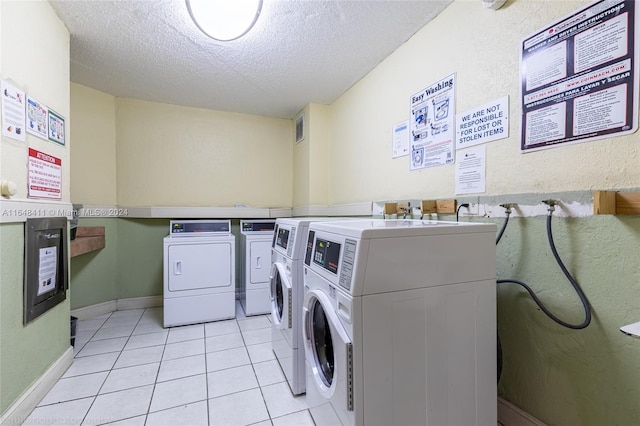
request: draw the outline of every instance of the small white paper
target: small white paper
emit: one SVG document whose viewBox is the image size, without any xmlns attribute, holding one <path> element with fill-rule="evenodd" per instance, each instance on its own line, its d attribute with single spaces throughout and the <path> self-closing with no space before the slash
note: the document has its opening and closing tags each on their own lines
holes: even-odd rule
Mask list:
<svg viewBox="0 0 640 426">
<path fill-rule="evenodd" d="M 39 282 L 37 295 L 39 296 L 45 293 L 55 289 L 56 283 L 57 248 L 58 247 L 53 246 L 51 247 L 41 248 L 39 252 L 40 256 L 39 261 Z"/>
<path fill-rule="evenodd" d="M 410 145 L 409 132 L 409 120 L 408 120 L 398 123 L 393 126 L 392 157 L 393 158 L 404 156 L 409 154 Z"/>
<path fill-rule="evenodd" d="M 456 194 L 483 193 L 486 189 L 486 145 L 478 146 L 458 151 L 457 156 L 455 177 L 456 179 Z"/>
</svg>

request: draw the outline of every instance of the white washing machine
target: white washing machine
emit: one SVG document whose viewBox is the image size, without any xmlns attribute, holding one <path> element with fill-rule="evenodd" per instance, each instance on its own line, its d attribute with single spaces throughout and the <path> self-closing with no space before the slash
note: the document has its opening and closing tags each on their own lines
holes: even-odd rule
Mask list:
<svg viewBox="0 0 640 426">
<path fill-rule="evenodd" d="M 308 233 L 309 254 L 304 261 L 303 337 L 306 363 L 307 391 L 306 399 L 316 425 L 426 425 L 445 426 L 496 425 L 497 420 L 496 351 L 495 225 L 487 224 L 382 219 L 344 222 L 311 223 Z"/>
<path fill-rule="evenodd" d="M 271 255 L 272 243 L 275 224 L 275 220 L 240 220 L 240 227 L 239 251 L 241 264 L 239 269 L 240 273 L 238 296 L 246 316 L 269 314 L 271 310 L 270 287 Z"/>
<path fill-rule="evenodd" d="M 230 220 L 171 220 L 170 225 L 170 233 L 164 240 L 163 293 L 164 327 L 168 327 L 235 318 L 235 237 L 230 233 Z"/>
<path fill-rule="evenodd" d="M 278 218 L 276 222 L 272 244 L 272 262 L 270 280 L 272 331 L 272 347 L 274 354 L 282 369 L 293 394 L 301 394 L 305 392 L 304 351 L 302 344 L 301 315 L 302 311 L 303 289 L 303 264 L 306 251 L 306 244 L 308 227 L 311 222 L 345 220 L 345 218 Z"/>
</svg>

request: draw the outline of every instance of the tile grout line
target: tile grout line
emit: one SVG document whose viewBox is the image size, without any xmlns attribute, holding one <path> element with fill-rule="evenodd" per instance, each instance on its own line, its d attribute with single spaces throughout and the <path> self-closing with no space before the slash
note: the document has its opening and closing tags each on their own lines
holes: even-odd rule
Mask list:
<svg viewBox="0 0 640 426">
<path fill-rule="evenodd" d="M 256 332 L 263 330 L 268 331 L 272 325 L 266 314 L 263 316 L 243 317 L 242 319 L 234 318 L 234 323 L 238 330 L 246 353 L 254 375 L 268 418 L 262 421 L 273 422 L 273 418 L 266 401 L 263 387 L 258 379 L 258 375 L 254 361 L 249 353 L 249 346 L 245 337 L 245 333 Z M 121 349 L 117 351 L 118 355 L 108 371 L 107 375 L 101 385 L 93 399 L 82 421 L 87 421 L 87 416 L 97 399 L 105 385 L 109 377 L 113 371 L 130 367 L 137 367 L 141 365 L 147 365 L 152 363 L 145 363 L 117 368 L 116 366 L 124 354 L 127 344 L 129 344 L 134 335 L 135 329 L 140 325 L 145 313 L 150 312 L 147 307 L 137 320 Z M 209 367 L 207 347 L 207 336 L 206 323 L 202 323 L 202 338 L 181 340 L 173 343 L 182 343 L 186 341 L 196 341 L 202 339 L 204 350 L 204 368 L 206 391 L 204 400 L 193 401 L 188 404 L 200 403 L 204 401 L 207 405 L 207 420 L 209 423 L 211 414 L 209 402 L 214 399 L 210 393 L 209 388 L 210 380 L 208 368 Z M 151 397 L 149 401 L 145 415 L 145 424 L 148 420 L 150 412 L 151 406 L 158 382 L 160 371 L 164 362 L 170 361 L 174 361 L 190 357 L 196 355 L 188 355 L 182 356 L 169 360 L 164 360 L 168 343 L 170 339 L 171 329 L 169 329 L 162 345 L 145 346 L 131 349 L 132 350 L 137 350 L 155 346 L 162 346 L 162 351 L 155 375 Z M 255 318 L 257 322 L 262 317 L 267 319 L 268 325 L 265 327 L 249 325 L 245 327 L 240 327 L 242 321 L 250 321 Z M 108 320 L 112 318 L 113 312 L 104 321 L 100 327 L 96 330 L 85 344 L 89 343 L 98 332 L 103 329 Z M 210 336 L 213 338 L 224 335 L 233 334 L 236 332 L 229 332 Z M 107 354 L 112 352 L 106 352 L 87 356 L 97 356 Z M 254 346 L 265 344 L 270 342 L 262 342 L 254 343 Z M 222 395 L 224 396 L 242 392 L 244 391 L 237 391 Z M 168 407 L 156 412 L 160 412 L 177 407 Z M 165 382 L 185 378 L 179 377 L 174 379 L 166 380 Z M 120 389 L 104 394 L 119 392 L 124 389 Z M 218 352 L 234 348 L 216 350 L 212 352 Z M 142 384 L 141 386 L 136 386 L 130 389 L 148 386 Z M 288 414 L 303 412 L 306 410 L 300 410 Z M 129 417 L 125 419 L 119 419 L 116 421 L 126 420 L 134 417 Z M 218 371 L 223 371 L 234 367 L 229 367 Z M 74 357 L 74 359 L 79 359 L 85 357 Z M 186 377 L 191 377 L 198 374 L 194 374 Z M 84 348 L 84 344 L 78 353 Z M 268 359 L 260 362 L 268 362 Z M 142 333 L 146 335 L 152 333 Z M 273 382 L 268 385 L 273 385 Z"/>
</svg>

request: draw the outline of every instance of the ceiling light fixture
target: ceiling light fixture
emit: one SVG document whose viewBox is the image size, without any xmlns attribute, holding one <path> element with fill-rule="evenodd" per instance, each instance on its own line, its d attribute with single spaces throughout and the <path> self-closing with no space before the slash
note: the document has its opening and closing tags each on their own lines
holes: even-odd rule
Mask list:
<svg viewBox="0 0 640 426">
<path fill-rule="evenodd" d="M 219 41 L 229 41 L 237 39 L 246 34 L 254 25 L 260 15 L 262 4 L 262 0 L 186 0 L 187 8 L 192 19 L 198 28 L 209 37 Z"/>
</svg>

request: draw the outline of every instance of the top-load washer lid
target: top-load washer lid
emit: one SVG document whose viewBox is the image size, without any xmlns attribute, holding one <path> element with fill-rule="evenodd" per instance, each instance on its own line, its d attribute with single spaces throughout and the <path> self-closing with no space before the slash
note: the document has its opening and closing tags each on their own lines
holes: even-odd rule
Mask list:
<svg viewBox="0 0 640 426">
<path fill-rule="evenodd" d="M 231 234 L 231 225 L 230 220 L 172 220 L 170 223 L 170 237 L 207 237 L 219 235 L 225 236 Z"/>
</svg>

